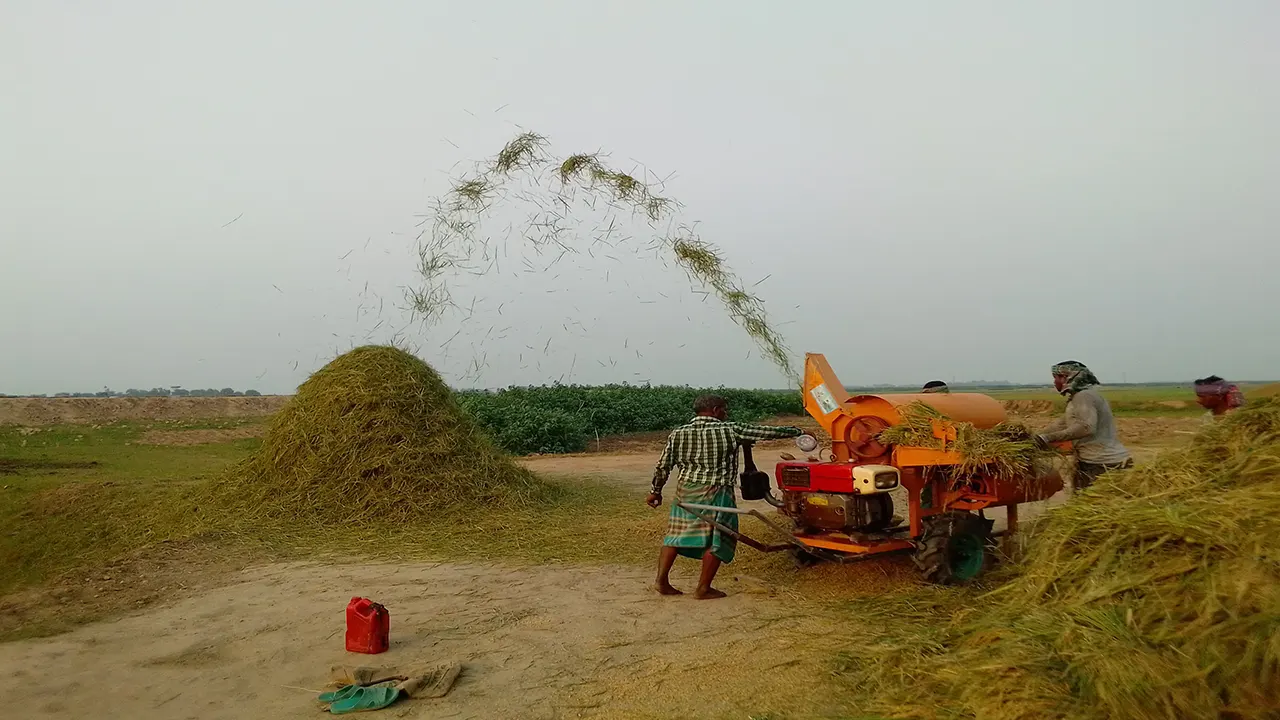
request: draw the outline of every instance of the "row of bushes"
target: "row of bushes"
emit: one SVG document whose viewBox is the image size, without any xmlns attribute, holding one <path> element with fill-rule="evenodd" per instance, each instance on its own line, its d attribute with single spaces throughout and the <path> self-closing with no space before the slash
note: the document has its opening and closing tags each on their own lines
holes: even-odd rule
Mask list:
<svg viewBox="0 0 1280 720">
<path fill-rule="evenodd" d="M 515 387 L 497 391 L 463 391 L 458 393 L 461 405 L 503 449 L 516 454 L 581 452 L 597 436 L 669 430 L 688 421 L 692 414 L 692 404 L 699 395 L 713 393 L 728 399 L 730 419 L 747 422 L 785 415 L 800 415 L 804 412 L 799 392 L 793 391 L 694 388 L 674 386 L 634 386 L 622 384 L 602 386 L 561 385 L 537 387 Z"/>
</svg>

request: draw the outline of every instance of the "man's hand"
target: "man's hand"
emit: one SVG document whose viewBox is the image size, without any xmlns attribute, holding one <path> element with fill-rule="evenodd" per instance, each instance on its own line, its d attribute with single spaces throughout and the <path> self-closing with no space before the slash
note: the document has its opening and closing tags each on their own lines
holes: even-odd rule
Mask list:
<svg viewBox="0 0 1280 720">
<path fill-rule="evenodd" d="M 662 495 L 659 493 L 650 493 L 646 500 L 647 505 L 653 508 L 658 508 L 662 503 Z"/>
</svg>

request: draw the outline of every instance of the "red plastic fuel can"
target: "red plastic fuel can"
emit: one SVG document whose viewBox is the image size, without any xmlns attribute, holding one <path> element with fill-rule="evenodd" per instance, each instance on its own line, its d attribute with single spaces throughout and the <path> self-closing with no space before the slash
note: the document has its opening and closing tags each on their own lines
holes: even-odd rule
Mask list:
<svg viewBox="0 0 1280 720">
<path fill-rule="evenodd" d="M 389 613 L 385 607 L 366 598 L 353 597 L 346 608 L 346 650 L 350 652 L 373 654 L 385 652 L 389 646 Z"/>
</svg>

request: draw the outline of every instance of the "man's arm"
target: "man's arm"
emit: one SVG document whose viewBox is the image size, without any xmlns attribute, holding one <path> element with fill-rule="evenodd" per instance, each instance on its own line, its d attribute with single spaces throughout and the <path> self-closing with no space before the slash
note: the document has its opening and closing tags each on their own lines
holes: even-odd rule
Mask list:
<svg viewBox="0 0 1280 720">
<path fill-rule="evenodd" d="M 675 434 L 669 437 L 655 468 L 651 486 L 651 494 L 656 495 L 661 495 L 662 490 L 669 478 L 670 473 L 674 466 L 674 448 Z"/>
<path fill-rule="evenodd" d="M 1061 426 L 1041 433 L 1040 437 L 1047 443 L 1055 443 L 1076 440 L 1087 437 L 1096 431 L 1098 417 L 1096 408 L 1092 402 L 1079 402 L 1073 397 L 1064 416 L 1064 421 Z"/>
<path fill-rule="evenodd" d="M 1057 418 L 1050 422 L 1041 431 L 1041 435 L 1045 434 L 1054 433 L 1063 430 L 1068 424 L 1067 413 L 1064 412 L 1064 415 Z"/>
<path fill-rule="evenodd" d="M 803 430 L 797 427 L 786 427 L 757 425 L 742 423 L 732 423 L 734 430 L 740 440 L 757 441 L 792 438 L 803 434 Z"/>
</svg>

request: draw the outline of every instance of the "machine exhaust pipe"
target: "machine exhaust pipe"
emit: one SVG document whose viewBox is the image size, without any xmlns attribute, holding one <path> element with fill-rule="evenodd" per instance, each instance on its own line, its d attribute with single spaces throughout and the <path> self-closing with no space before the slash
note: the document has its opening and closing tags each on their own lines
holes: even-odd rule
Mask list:
<svg viewBox="0 0 1280 720">
<path fill-rule="evenodd" d="M 784 502 L 776 497 L 770 488 L 765 495 L 764 500 L 774 507 L 779 508 L 784 507 Z"/>
</svg>

